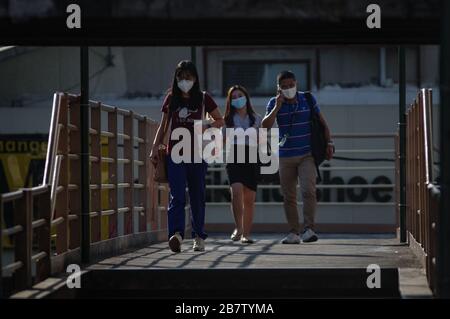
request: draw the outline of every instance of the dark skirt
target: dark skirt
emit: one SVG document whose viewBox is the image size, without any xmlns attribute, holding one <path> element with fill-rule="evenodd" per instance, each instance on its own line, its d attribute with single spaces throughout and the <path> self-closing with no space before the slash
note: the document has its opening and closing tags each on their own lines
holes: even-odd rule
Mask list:
<svg viewBox="0 0 450 319">
<path fill-rule="evenodd" d="M 227 162 L 226 169 L 230 185 L 234 183 L 241 183 L 248 188 L 256 192 L 257 186 L 260 176 L 260 170 L 259 157 L 257 154 L 257 162 L 253 164 L 250 160 L 250 152 L 257 152 L 257 147 L 250 147 L 247 145 L 234 145 L 234 151 L 235 157 L 233 162 Z M 242 148 L 239 150 L 245 152 L 245 159 L 244 163 L 238 163 L 237 158 L 238 148 Z"/>
<path fill-rule="evenodd" d="M 259 179 L 260 171 L 260 166 L 256 163 L 231 163 L 226 165 L 226 169 L 228 176 L 230 186 L 234 183 L 241 183 L 248 188 L 256 192 Z"/>
</svg>

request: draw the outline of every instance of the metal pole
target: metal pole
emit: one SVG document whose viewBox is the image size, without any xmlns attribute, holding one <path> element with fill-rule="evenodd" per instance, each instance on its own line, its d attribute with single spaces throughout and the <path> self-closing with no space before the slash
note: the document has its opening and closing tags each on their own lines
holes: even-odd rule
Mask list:
<svg viewBox="0 0 450 319">
<path fill-rule="evenodd" d="M 400 223 L 400 242 L 404 244 L 407 240 L 406 231 L 406 182 L 405 167 L 406 145 L 406 117 L 405 113 L 406 101 L 406 67 L 405 48 L 401 45 L 398 52 L 399 66 L 399 136 L 400 156 L 399 160 L 400 182 L 400 197 L 399 201 Z"/>
<path fill-rule="evenodd" d="M 87 46 L 82 46 L 80 50 L 80 69 L 81 85 L 80 118 L 81 154 L 80 158 L 81 162 L 81 257 L 83 263 L 88 263 L 90 259 L 90 218 L 89 214 L 90 206 L 90 196 L 89 163 L 89 52 Z"/>
<path fill-rule="evenodd" d="M 450 198 L 449 194 L 450 188 L 450 151 L 448 145 L 450 138 L 450 126 L 448 120 L 450 117 L 450 64 L 448 60 L 450 53 L 450 1 L 441 1 L 442 10 L 441 23 L 440 68 L 440 170 L 441 180 L 440 189 L 441 191 L 439 216 L 437 224 L 438 234 L 437 275 L 437 296 L 440 298 L 450 298 L 450 214 Z"/>
<path fill-rule="evenodd" d="M 191 46 L 191 60 L 194 64 L 194 65 L 198 66 L 196 64 L 196 48 L 195 46 Z"/>
</svg>

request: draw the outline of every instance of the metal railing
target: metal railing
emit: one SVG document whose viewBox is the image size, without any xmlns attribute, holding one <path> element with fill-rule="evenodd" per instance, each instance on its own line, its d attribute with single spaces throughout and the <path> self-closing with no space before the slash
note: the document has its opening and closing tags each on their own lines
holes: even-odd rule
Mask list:
<svg viewBox="0 0 450 319">
<path fill-rule="evenodd" d="M 325 161 L 323 165 L 318 169 L 322 172 L 331 171 L 355 171 L 359 172 L 376 171 L 391 172 L 394 177 L 395 173 L 395 146 L 396 133 L 336 133 L 332 135 L 333 140 L 382 140 L 386 143 L 392 143 L 392 148 L 353 148 L 349 147 L 341 149 L 337 147 L 335 157 L 330 161 Z M 350 158 L 348 159 L 357 162 L 374 161 L 389 161 L 393 164 L 376 165 L 372 164 L 368 165 L 344 166 L 346 165 L 332 166 L 326 166 L 341 159 L 338 155 L 347 153 L 354 154 L 370 154 L 371 157 L 375 154 L 383 154 L 386 158 L 373 160 L 372 158 Z M 315 187 L 320 190 L 325 189 L 334 189 L 338 190 L 353 189 L 390 189 L 394 190 L 396 185 L 394 183 L 384 184 L 347 184 L 326 183 L 322 182 Z M 318 205 L 349 206 L 394 206 L 396 202 L 347 202 L 320 202 L 319 200 Z M 207 184 L 206 189 L 212 191 L 229 191 L 229 184 Z M 280 190 L 279 179 L 275 182 L 270 184 L 258 184 L 258 189 Z M 282 207 L 283 201 L 256 201 L 254 205 L 259 206 L 269 205 Z M 225 172 L 225 164 L 216 164 L 208 167 L 208 172 Z M 213 206 L 218 206 L 229 205 L 229 202 L 223 202 L 209 201 L 206 205 Z M 345 161 L 348 158 L 341 158 Z M 298 190 L 301 187 L 297 185 Z M 210 197 L 214 197 L 213 193 Z"/>
<path fill-rule="evenodd" d="M 14 239 L 14 249 L 15 261 L 0 268 L 0 281 L 3 275 L 7 275 L 14 274 L 13 285 L 19 290 L 31 286 L 32 282 L 32 263 L 36 262 L 36 276 L 35 281 L 38 282 L 46 278 L 50 275 L 50 259 L 51 255 L 50 240 L 50 193 L 48 184 L 20 190 L 13 192 L 0 195 L 0 216 L 3 216 L 3 208 L 6 203 L 12 203 L 16 213 L 13 217 L 14 225 L 4 229 L 0 229 L 1 240 L 5 236 L 12 236 Z M 37 252 L 33 255 L 33 233 L 35 233 L 37 238 Z M 34 206 L 37 206 L 37 220 L 34 216 Z"/>
<path fill-rule="evenodd" d="M 54 96 L 43 182 L 41 186 L 21 189 L 15 192 L 2 194 L 0 198 L 0 217 L 4 216 L 4 203 L 13 203 L 14 225 L 0 231 L 0 236 L 14 236 L 14 261 L 0 268 L 0 280 L 7 275 L 12 275 L 14 291 L 19 291 L 30 287 L 54 273 L 61 272 L 69 260 L 80 262 L 81 209 L 80 201 L 81 193 L 80 96 L 64 93 L 55 93 Z M 131 111 L 103 104 L 99 102 L 89 101 L 90 121 L 90 191 L 91 245 L 142 233 L 155 233 L 158 240 L 167 235 L 167 225 L 165 216 L 168 197 L 167 187 L 153 182 L 153 167 L 148 156 L 159 123 Z M 33 256 L 33 230 L 37 236 L 38 251 Z M 32 262 L 36 262 L 36 277 L 32 279 Z M 123 234 L 118 234 L 119 217 L 123 226 Z M 123 191 L 123 205 L 119 204 L 119 190 Z M 106 118 L 107 128 L 102 127 L 102 114 Z M 0 266 L 3 252 L 0 239 Z M 108 228 L 101 227 L 107 217 Z M 123 156 L 119 157 L 119 151 L 122 147 Z M 123 175 L 123 179 L 119 180 L 119 175 Z"/>
<path fill-rule="evenodd" d="M 421 89 L 414 101 L 406 112 L 406 156 L 405 160 L 406 168 L 406 228 L 410 245 L 423 256 L 428 282 L 432 290 L 435 288 L 435 281 L 437 242 L 437 228 L 436 226 L 438 214 L 439 196 L 440 193 L 434 182 L 433 166 L 432 107 L 432 89 Z M 396 192 L 401 192 L 398 188 Z"/>
</svg>

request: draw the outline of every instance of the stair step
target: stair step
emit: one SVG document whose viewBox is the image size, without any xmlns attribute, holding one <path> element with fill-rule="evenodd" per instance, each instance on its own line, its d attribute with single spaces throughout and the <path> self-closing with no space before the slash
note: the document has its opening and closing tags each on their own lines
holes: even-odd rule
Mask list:
<svg viewBox="0 0 450 319">
<path fill-rule="evenodd" d="M 380 275 L 381 288 L 368 289 L 366 281 L 369 275 L 365 268 L 332 268 L 304 269 L 298 268 L 276 269 L 189 269 L 121 269 L 91 270 L 82 276 L 81 284 L 82 288 L 77 291 L 76 298 L 243 298 L 328 298 L 333 297 L 380 298 L 400 298 L 398 268 L 380 268 Z"/>
</svg>

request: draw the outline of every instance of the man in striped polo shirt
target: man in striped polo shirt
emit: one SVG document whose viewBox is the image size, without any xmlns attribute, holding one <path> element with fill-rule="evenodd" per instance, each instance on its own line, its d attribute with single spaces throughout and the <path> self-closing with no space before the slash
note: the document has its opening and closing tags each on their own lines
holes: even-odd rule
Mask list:
<svg viewBox="0 0 450 319">
<path fill-rule="evenodd" d="M 290 71 L 283 71 L 277 76 L 278 90 L 278 95 L 270 99 L 265 116 L 262 122 L 262 127 L 271 129 L 276 119 L 279 129 L 279 171 L 281 188 L 284 198 L 284 207 L 286 216 L 290 229 L 289 234 L 283 239 L 282 244 L 300 244 L 300 229 L 297 205 L 297 183 L 299 179 L 303 202 L 304 226 L 302 237 L 302 242 L 316 242 L 318 238 L 314 230 L 314 224 L 317 204 L 316 195 L 316 180 L 317 174 L 313 156 L 311 154 L 311 108 L 319 114 L 320 118 L 326 129 L 325 136 L 328 142 L 327 159 L 331 159 L 333 152 L 333 147 L 328 126 L 312 94 L 309 104 L 304 92 L 297 91 L 297 85 L 295 75 Z"/>
</svg>

